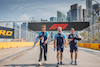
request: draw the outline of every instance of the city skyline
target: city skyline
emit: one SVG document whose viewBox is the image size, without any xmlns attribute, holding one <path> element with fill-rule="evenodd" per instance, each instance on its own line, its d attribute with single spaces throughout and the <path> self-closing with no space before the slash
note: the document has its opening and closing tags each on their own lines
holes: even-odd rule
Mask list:
<svg viewBox="0 0 100 67">
<path fill-rule="evenodd" d="M 74 0 L 74 2 L 71 0 L 49 0 L 51 1 L 47 0 L 49 1 L 44 0 L 40 1 L 40 0 L 37 1 L 33 0 L 27 0 L 29 1 L 25 0 L 20 0 L 22 1 L 18 0 L 0 0 L 0 9 L 1 9 L 0 13 L 1 17 L 0 15 L 0 21 L 14 21 L 18 20 L 16 21 L 21 20 L 32 20 L 32 18 L 33 16 L 35 20 L 40 21 L 41 19 L 41 18 L 49 20 L 51 16 L 52 17 L 57 17 L 57 12 L 58 10 L 65 14 L 67 17 L 67 13 L 70 9 L 70 6 L 77 3 L 80 7 L 81 5 L 83 9 L 86 9 L 86 3 L 85 1 L 87 0 Z M 95 0 L 99 2 L 100 2 L 100 0 Z"/>
<path fill-rule="evenodd" d="M 57 0 L 53 1 L 53 0 L 48 1 L 44 0 L 42 2 L 39 0 L 38 1 L 32 0 L 24 1 L 26 0 L 20 0 L 22 1 L 18 0 L 14 1 L 15 0 L 8 0 L 10 1 L 4 0 L 0 0 L 0 6 L 1 10 L 0 15 L 1 15 L 0 17 L 0 21 L 4 21 L 15 20 L 31 20 L 33 16 L 35 20 L 40 20 L 41 18 L 49 20 L 50 18 L 50 17 L 54 16 L 52 17 L 57 17 L 57 12 L 56 14 L 57 10 L 58 10 L 65 14 L 66 16 L 67 14 L 67 13 L 70 9 L 70 5 L 77 3 L 83 7 L 84 9 L 85 7 L 85 1 L 77 0 L 73 0 L 76 2 L 74 2 L 71 0 Z"/>
</svg>

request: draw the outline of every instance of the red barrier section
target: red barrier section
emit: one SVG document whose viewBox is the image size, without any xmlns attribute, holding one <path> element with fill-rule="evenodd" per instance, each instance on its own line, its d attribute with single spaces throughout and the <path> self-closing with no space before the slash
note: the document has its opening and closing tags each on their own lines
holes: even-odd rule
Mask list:
<svg viewBox="0 0 100 67">
<path fill-rule="evenodd" d="M 100 50 L 100 46 L 99 44 L 99 48 Z"/>
</svg>

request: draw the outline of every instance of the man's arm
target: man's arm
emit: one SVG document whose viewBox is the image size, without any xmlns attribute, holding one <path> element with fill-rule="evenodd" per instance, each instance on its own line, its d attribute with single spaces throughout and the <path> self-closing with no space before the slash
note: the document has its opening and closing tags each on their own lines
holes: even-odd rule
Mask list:
<svg viewBox="0 0 100 67">
<path fill-rule="evenodd" d="M 49 36 L 48 35 L 46 41 L 50 40 L 49 39 Z"/>
<path fill-rule="evenodd" d="M 65 47 L 67 47 L 68 41 L 67 43 L 67 39 L 63 39 L 65 40 Z"/>
<path fill-rule="evenodd" d="M 70 38 L 70 34 L 68 37 L 68 41 L 72 41 L 73 39 Z"/>
<path fill-rule="evenodd" d="M 49 39 L 49 34 L 50 33 L 46 32 L 47 36 L 47 38 L 45 42 L 46 45 L 47 43 L 47 42 Z"/>
<path fill-rule="evenodd" d="M 65 42 L 64 43 L 66 48 L 68 43 L 68 41 L 67 43 L 66 36 L 67 35 L 63 34 L 63 38 Z"/>
<path fill-rule="evenodd" d="M 48 40 L 49 40 L 49 36 L 47 36 L 47 38 L 45 42 L 46 45 Z"/>
<path fill-rule="evenodd" d="M 67 39 L 63 39 L 65 40 L 65 45 L 67 45 L 68 44 Z"/>
<path fill-rule="evenodd" d="M 57 34 L 55 34 L 54 39 L 54 49 L 56 46 L 56 40 L 57 36 L 56 38 Z"/>
<path fill-rule="evenodd" d="M 40 39 L 43 39 L 45 37 L 40 37 Z"/>
<path fill-rule="evenodd" d="M 74 39 L 68 39 L 68 41 L 72 41 Z"/>
<path fill-rule="evenodd" d="M 56 39 L 54 39 L 54 49 L 56 45 Z"/>
</svg>

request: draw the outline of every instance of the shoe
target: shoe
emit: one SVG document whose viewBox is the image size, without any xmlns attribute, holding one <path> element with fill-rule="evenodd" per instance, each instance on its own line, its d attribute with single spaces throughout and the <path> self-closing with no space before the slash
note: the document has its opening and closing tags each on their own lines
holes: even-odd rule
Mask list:
<svg viewBox="0 0 100 67">
<path fill-rule="evenodd" d="M 39 62 L 38 65 L 41 66 L 41 62 Z"/>
<path fill-rule="evenodd" d="M 73 64 L 73 61 L 71 61 L 71 64 Z"/>
<path fill-rule="evenodd" d="M 44 64 L 47 64 L 47 61 L 44 61 Z"/>
<path fill-rule="evenodd" d="M 62 66 L 62 61 L 60 63 Z"/>
<path fill-rule="evenodd" d="M 75 65 L 77 65 L 77 61 L 75 61 Z"/>
<path fill-rule="evenodd" d="M 56 64 L 59 65 L 59 62 Z"/>
</svg>

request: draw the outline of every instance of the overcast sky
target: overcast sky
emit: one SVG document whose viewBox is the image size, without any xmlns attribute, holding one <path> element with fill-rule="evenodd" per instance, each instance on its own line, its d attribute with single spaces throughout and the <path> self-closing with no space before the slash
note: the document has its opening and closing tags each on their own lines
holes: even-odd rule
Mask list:
<svg viewBox="0 0 100 67">
<path fill-rule="evenodd" d="M 72 5 L 76 3 L 77 3 L 83 7 L 81 8 L 86 8 L 85 4 L 86 6 L 85 0 L 84 1 L 78 0 L 0 0 L 0 21 L 12 21 L 16 20 L 14 21 L 19 20 L 31 20 L 33 16 L 35 20 L 45 19 L 49 20 L 49 18 L 53 16 L 56 17 L 57 15 L 57 10 L 61 11 L 62 12 L 66 15 L 67 15 L 67 11 L 69 11 L 71 5 Z M 100 2 L 100 0 L 96 0 L 99 2 Z"/>
</svg>

